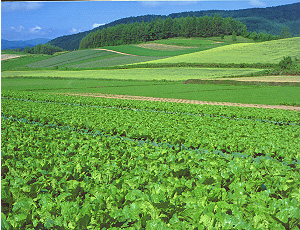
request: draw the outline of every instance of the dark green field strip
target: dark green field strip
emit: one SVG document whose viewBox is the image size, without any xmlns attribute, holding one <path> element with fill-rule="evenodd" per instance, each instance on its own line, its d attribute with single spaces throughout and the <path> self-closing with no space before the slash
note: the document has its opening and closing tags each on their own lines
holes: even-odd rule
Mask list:
<svg viewBox="0 0 300 230">
<path fill-rule="evenodd" d="M 300 124 L 300 113 L 296 111 L 283 110 L 239 107 L 219 106 L 204 105 L 186 104 L 165 102 L 157 102 L 114 99 L 89 97 L 57 95 L 33 92 L 23 92 L 2 90 L 2 97 L 21 99 L 28 99 L 34 101 L 39 101 L 58 102 L 75 104 L 97 106 L 106 106 L 124 108 L 146 109 L 151 110 L 180 113 L 205 114 L 218 117 L 222 116 L 230 118 L 243 118 L 257 120 L 264 120 L 282 124 L 289 123 L 293 123 Z M 140 83 L 141 82 L 129 81 L 106 81 L 101 81 L 102 85 L 111 87 L 115 85 L 129 87 L 128 84 Z M 161 86 L 156 83 L 162 84 L 163 87 L 167 88 L 170 83 L 156 82 L 144 82 L 143 84 L 151 85 L 156 84 L 152 87 L 157 87 Z M 92 81 L 92 84 L 97 84 L 97 81 Z"/>
<path fill-rule="evenodd" d="M 165 86 L 169 84 L 175 84 L 171 82 L 153 81 L 138 81 L 126 80 L 92 79 L 72 79 L 60 78 L 48 77 L 50 78 L 42 77 L 39 78 L 35 77 L 13 77 L 9 78 L 1 78 L 1 89 L 4 91 L 8 90 L 27 91 L 51 91 L 58 92 L 67 89 L 77 90 L 88 89 L 90 90 L 94 88 L 96 89 L 103 88 L 117 88 L 140 87 L 146 87 L 150 85 L 156 86 L 161 85 Z"/>
<path fill-rule="evenodd" d="M 161 226 L 165 229 L 200 228 L 210 228 L 231 229 L 238 226 L 244 229 L 255 229 L 259 228 L 282 229 L 286 226 L 293 228 L 299 224 L 299 199 L 297 195 L 300 185 L 298 164 L 293 168 L 275 161 L 266 159 L 254 160 L 232 155 L 218 155 L 208 152 L 195 153 L 195 151 L 177 150 L 123 140 L 101 136 L 94 136 L 59 130 L 36 124 L 29 124 L 7 120 L 2 121 L 2 213 L 2 225 L 15 229 L 24 228 L 41 228 L 70 229 L 78 227 L 82 229 L 91 228 L 128 227 L 152 229 L 156 226 Z"/>
<path fill-rule="evenodd" d="M 55 66 L 59 66 L 81 61 L 92 59 L 97 57 L 101 58 L 105 58 L 107 56 L 112 56 L 110 55 L 117 56 L 122 56 L 118 54 L 114 54 L 111 52 L 96 50 L 86 50 L 84 51 L 80 51 L 72 52 L 53 57 L 48 59 L 37 62 L 27 65 L 28 67 L 35 68 L 46 68 Z"/>
<path fill-rule="evenodd" d="M 171 98 L 203 101 L 226 102 L 253 104 L 277 105 L 281 104 L 292 105 L 296 105 L 300 104 L 300 87 L 286 86 L 264 86 L 257 85 L 253 86 L 249 85 L 245 86 L 225 84 L 218 85 L 212 84 L 182 84 L 182 81 L 178 82 L 170 82 L 164 81 L 165 85 L 149 85 L 149 81 L 133 80 L 127 82 L 138 82 L 139 86 L 121 87 L 115 87 L 85 88 L 82 86 L 92 86 L 96 81 L 96 86 L 105 85 L 108 80 L 114 85 L 123 85 L 124 81 L 117 79 L 83 79 L 86 76 L 84 71 L 61 71 L 61 78 L 50 77 L 56 74 L 56 71 L 49 71 L 43 79 L 37 75 L 38 71 L 34 71 L 36 78 L 30 77 L 6 77 L 2 77 L 1 86 L 1 90 L 11 90 L 50 89 L 54 93 L 99 93 L 125 95 L 153 97 L 164 98 Z M 115 73 L 121 78 L 123 75 L 118 72 Z M 235 89 L 231 90 L 222 91 L 222 89 Z M 65 80 L 65 87 L 63 87 L 63 80 Z M 140 84 L 145 84 L 145 87 L 141 87 Z M 97 73 L 92 77 L 97 78 Z M 61 88 L 73 88 L 69 90 Z M 114 77 L 113 72 L 110 76 Z M 288 120 L 290 116 L 285 117 Z M 58 89 L 54 90 L 56 86 Z M 65 78 L 62 76 L 68 76 Z M 248 110 L 242 110 L 246 112 Z M 298 121 L 300 120 L 298 115 Z"/>
<path fill-rule="evenodd" d="M 195 48 L 186 49 L 173 51 L 169 51 L 157 50 L 148 49 L 140 47 L 133 45 L 121 45 L 117 46 L 112 46 L 102 47 L 104 48 L 116 51 L 134 55 L 143 56 L 151 56 L 155 57 L 170 56 L 175 56 L 180 55 L 187 54 L 203 50 L 203 49 L 199 47 Z M 208 46 L 207 49 L 209 49 Z"/>
<path fill-rule="evenodd" d="M 1 61 L 1 71 L 14 70 L 29 64 L 41 61 L 41 60 L 48 59 L 52 56 L 49 55 L 27 55 L 25 56 L 13 59 Z"/>
<path fill-rule="evenodd" d="M 229 120 L 218 117 L 198 116 L 183 116 L 179 114 L 151 113 L 147 111 L 121 110 L 113 110 L 109 108 L 85 107 L 72 106 L 59 104 L 39 103 L 10 100 L 3 100 L 2 105 L 2 113 L 7 116 L 11 116 L 15 118 L 22 118 L 32 121 L 60 125 L 69 126 L 94 132 L 99 131 L 105 134 L 124 136 L 128 138 L 146 140 L 154 142 L 166 142 L 175 145 L 183 145 L 188 148 L 201 149 L 206 149 L 210 151 L 218 150 L 225 153 L 238 152 L 253 156 L 268 156 L 277 159 L 282 159 L 287 162 L 295 160 L 300 160 L 299 150 L 300 146 L 298 139 L 300 135 L 300 130 L 299 126 L 275 126 L 270 124 L 246 120 Z"/>
<path fill-rule="evenodd" d="M 104 67 L 117 66 L 131 64 L 148 61 L 153 60 L 155 60 L 163 58 L 164 57 L 157 57 L 141 56 L 137 56 L 121 55 L 119 54 L 115 56 L 117 57 L 112 57 L 101 60 L 90 61 L 85 63 L 73 64 L 68 67 L 87 69 L 93 68 Z"/>
</svg>

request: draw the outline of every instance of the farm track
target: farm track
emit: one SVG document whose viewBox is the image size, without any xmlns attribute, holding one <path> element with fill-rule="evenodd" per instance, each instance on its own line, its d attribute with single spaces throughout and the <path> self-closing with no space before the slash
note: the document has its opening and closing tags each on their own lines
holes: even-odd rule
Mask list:
<svg viewBox="0 0 300 230">
<path fill-rule="evenodd" d="M 119 99 L 132 100 L 153 101 L 167 102 L 184 103 L 192 104 L 211 105 L 233 106 L 240 107 L 246 107 L 261 108 L 274 109 L 278 109 L 291 110 L 300 111 L 300 107 L 291 106 L 277 105 L 273 105 L 251 104 L 235 103 L 227 102 L 212 102 L 204 101 L 192 100 L 182 99 L 166 98 L 162 98 L 148 97 L 142 96 L 120 95 L 109 94 L 91 93 L 63 93 L 66 95 L 82 96 L 95 97 L 110 98 Z"/>
<path fill-rule="evenodd" d="M 107 49 L 99 48 L 97 49 L 93 49 L 96 50 L 100 50 L 112 52 L 125 55 L 134 56 L 139 56 L 137 55 L 129 54 L 116 51 Z"/>
<path fill-rule="evenodd" d="M 7 60 L 20 57 L 25 55 L 21 55 L 7 54 L 2 54 L 1 57 L 1 61 L 6 60 Z"/>
</svg>

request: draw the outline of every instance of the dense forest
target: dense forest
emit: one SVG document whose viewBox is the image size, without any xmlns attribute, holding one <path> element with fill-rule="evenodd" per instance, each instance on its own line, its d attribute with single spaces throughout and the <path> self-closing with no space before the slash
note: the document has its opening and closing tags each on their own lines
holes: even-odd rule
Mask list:
<svg viewBox="0 0 300 230">
<path fill-rule="evenodd" d="M 96 31 L 87 35 L 80 43 L 80 49 L 92 48 L 127 44 L 131 44 L 175 37 L 208 37 L 224 35 L 231 35 L 233 34 L 245 36 L 249 34 L 245 25 L 231 18 L 223 18 L 217 14 L 213 17 L 209 16 L 199 17 L 193 17 L 177 18 L 173 19 L 169 17 L 165 19 L 158 18 L 149 22 L 122 24 Z"/>
<path fill-rule="evenodd" d="M 218 14 L 224 17 L 231 17 L 244 23 L 249 31 L 258 33 L 268 33 L 274 35 L 280 35 L 283 28 L 289 27 L 291 35 L 296 36 L 300 36 L 300 3 L 296 3 L 294 4 L 285 5 L 276 7 L 258 8 L 226 11 L 218 10 L 200 11 L 171 14 L 169 16 L 155 15 L 148 15 L 136 17 L 123 18 L 102 26 L 95 28 L 92 30 L 76 34 L 59 37 L 50 41 L 49 44 L 60 47 L 67 50 L 71 50 L 78 49 L 81 41 L 85 37 L 90 33 L 110 27 L 121 24 L 140 22 L 149 22 L 158 18 L 165 19 L 170 16 L 173 19 L 182 17 L 193 16 L 201 17 L 206 15 L 211 16 Z"/>
</svg>

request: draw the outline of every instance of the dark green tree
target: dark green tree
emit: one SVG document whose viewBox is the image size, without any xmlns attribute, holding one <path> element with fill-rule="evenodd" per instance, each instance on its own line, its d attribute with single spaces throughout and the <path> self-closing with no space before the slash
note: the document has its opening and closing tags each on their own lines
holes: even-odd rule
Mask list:
<svg viewBox="0 0 300 230">
<path fill-rule="evenodd" d="M 288 38 L 292 37 L 290 30 L 290 28 L 288 27 L 284 27 L 286 28 L 282 28 L 280 35 L 280 38 L 284 39 L 282 38 Z"/>
</svg>

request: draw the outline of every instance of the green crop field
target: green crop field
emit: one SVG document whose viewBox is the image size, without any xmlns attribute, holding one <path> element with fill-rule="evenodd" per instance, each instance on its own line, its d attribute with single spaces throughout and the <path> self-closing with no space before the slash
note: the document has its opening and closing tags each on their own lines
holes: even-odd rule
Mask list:
<svg viewBox="0 0 300 230">
<path fill-rule="evenodd" d="M 110 58 L 106 58 L 101 60 L 93 60 L 95 61 L 90 60 L 89 62 L 73 64 L 68 66 L 68 67 L 73 68 L 86 69 L 90 69 L 102 67 L 108 67 L 124 65 L 131 64 L 135 64 L 141 62 L 149 61 L 152 60 L 156 60 L 162 58 L 162 57 L 142 56 L 125 55 L 115 54 L 114 53 L 115 56 Z"/>
<path fill-rule="evenodd" d="M 70 52 L 44 60 L 30 64 L 27 65 L 28 67 L 33 68 L 44 68 L 64 66 L 74 65 L 87 62 L 109 58 L 117 57 L 122 55 L 106 51 L 94 50 L 85 50 L 83 51 L 76 51 Z"/>
<path fill-rule="evenodd" d="M 202 78 L 209 79 L 221 77 L 231 76 L 235 76 L 244 75 L 261 71 L 260 69 L 251 69 L 243 68 L 241 69 L 235 68 L 172 68 L 140 68 L 140 69 L 100 70 L 71 71 L 54 71 L 50 70 L 34 71 L 6 71 L 2 73 L 2 77 L 13 77 L 20 76 L 24 77 L 28 76 L 35 77 L 55 77 L 78 78 L 94 78 L 103 79 L 144 80 L 164 80 L 175 81 L 191 79 L 198 79 Z"/>
<path fill-rule="evenodd" d="M 251 108 L 235 108 L 231 107 L 123 100 L 34 93 L 2 90 L 1 121 L 1 226 L 7 229 L 164 229 L 298 229 L 300 216 L 300 154 L 300 126 L 299 112 Z"/>
<path fill-rule="evenodd" d="M 196 37 L 188 38 L 180 38 L 180 37 L 165 39 L 153 41 L 156 43 L 170 45 L 186 46 L 193 47 L 206 47 L 213 48 L 217 47 L 221 45 L 226 45 L 232 43 L 232 36 L 226 35 L 223 40 L 219 37 L 201 38 L 194 38 Z M 253 40 L 241 37 L 242 36 L 237 36 L 237 43 L 249 43 L 254 42 Z M 149 42 L 147 43 L 152 43 L 150 42 Z"/>
<path fill-rule="evenodd" d="M 294 105 L 300 105 L 300 87 L 292 86 L 279 86 L 253 85 L 205 84 L 182 84 L 182 82 L 149 81 L 119 80 L 84 79 L 72 78 L 57 78 L 18 77 L 14 78 L 2 78 L 2 90 L 32 91 L 36 91 L 56 93 L 95 93 L 112 94 L 127 95 L 168 98 L 208 101 L 247 103 L 277 105 L 281 104 Z"/>
<path fill-rule="evenodd" d="M 279 40 L 257 43 L 245 43 L 233 44 L 220 47 L 204 51 L 173 57 L 158 60 L 154 61 L 150 61 L 149 63 L 180 63 L 184 62 L 189 63 L 278 63 L 285 56 L 291 56 L 300 59 L 300 36 L 295 38 L 283 39 Z"/>
<path fill-rule="evenodd" d="M 26 55 L 21 57 L 7 60 L 1 60 L 1 72 L 9 70 L 19 69 L 31 63 L 33 63 L 46 59 L 48 59 L 52 56 L 48 55 Z M 21 53 L 17 53 L 19 54 L 24 55 Z M 18 52 L 14 52 L 16 53 Z"/>
</svg>

